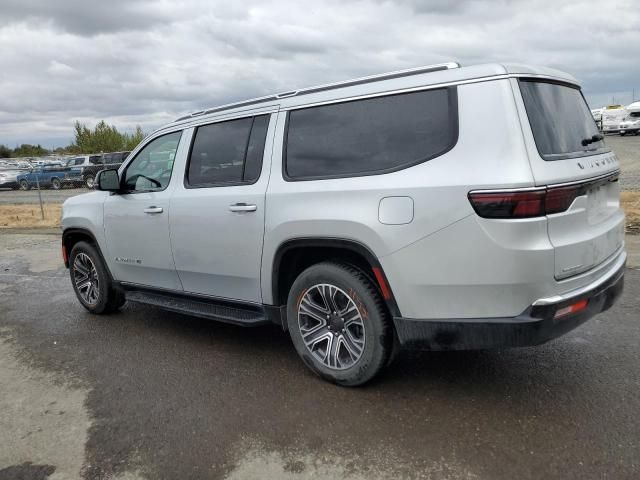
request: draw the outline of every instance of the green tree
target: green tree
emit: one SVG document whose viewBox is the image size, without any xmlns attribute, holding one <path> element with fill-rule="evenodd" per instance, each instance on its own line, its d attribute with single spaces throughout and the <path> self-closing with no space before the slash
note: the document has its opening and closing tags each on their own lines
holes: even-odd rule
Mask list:
<svg viewBox="0 0 640 480">
<path fill-rule="evenodd" d="M 50 152 L 39 144 L 35 145 L 27 144 L 22 144 L 18 146 L 13 150 L 12 155 L 14 157 L 35 157 L 48 155 Z"/>
<path fill-rule="evenodd" d="M 133 134 L 123 134 L 124 150 L 130 151 L 134 149 L 144 138 L 146 136 L 144 132 L 138 124 Z"/>
<path fill-rule="evenodd" d="M 12 154 L 12 150 L 5 145 L 1 144 L 0 145 L 0 158 L 10 158 Z"/>
<path fill-rule="evenodd" d="M 90 149 L 92 149 L 91 140 L 91 132 L 86 126 L 82 124 L 77 120 L 74 125 L 75 139 L 74 145 L 81 151 L 87 153 L 95 153 Z"/>
<path fill-rule="evenodd" d="M 134 134 L 120 133 L 115 126 L 109 125 L 103 120 L 96 124 L 92 130 L 78 121 L 75 122 L 74 129 L 75 140 L 73 144 L 67 147 L 67 151 L 75 153 L 95 153 L 131 150 L 144 138 L 145 134 L 140 126 L 136 126 Z"/>
</svg>

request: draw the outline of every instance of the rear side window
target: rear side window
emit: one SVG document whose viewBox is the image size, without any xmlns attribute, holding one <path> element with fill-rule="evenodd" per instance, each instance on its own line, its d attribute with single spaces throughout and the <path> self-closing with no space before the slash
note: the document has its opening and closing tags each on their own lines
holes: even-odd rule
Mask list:
<svg viewBox="0 0 640 480">
<path fill-rule="evenodd" d="M 458 128 L 456 90 L 452 87 L 346 102 L 290 111 L 288 118 L 285 160 L 285 179 L 292 180 L 335 178 L 386 173 L 408 167 L 436 157 L 450 150 L 457 142 Z"/>
<path fill-rule="evenodd" d="M 259 178 L 261 170 L 269 116 L 263 115 L 201 126 L 196 130 L 191 150 L 185 183 L 188 187 L 201 187 L 230 184 L 253 183 Z"/>
<path fill-rule="evenodd" d="M 549 161 L 580 157 L 600 153 L 607 150 L 590 110 L 579 88 L 571 85 L 533 80 L 521 79 L 519 83 L 528 118 L 539 154 L 543 159 Z"/>
</svg>

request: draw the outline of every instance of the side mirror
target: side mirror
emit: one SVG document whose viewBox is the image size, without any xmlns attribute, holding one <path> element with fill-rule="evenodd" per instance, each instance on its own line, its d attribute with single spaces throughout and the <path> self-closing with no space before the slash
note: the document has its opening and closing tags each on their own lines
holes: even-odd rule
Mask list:
<svg viewBox="0 0 640 480">
<path fill-rule="evenodd" d="M 95 180 L 96 190 L 115 192 L 120 191 L 120 181 L 117 169 L 110 169 L 106 170 L 99 171 Z"/>
</svg>

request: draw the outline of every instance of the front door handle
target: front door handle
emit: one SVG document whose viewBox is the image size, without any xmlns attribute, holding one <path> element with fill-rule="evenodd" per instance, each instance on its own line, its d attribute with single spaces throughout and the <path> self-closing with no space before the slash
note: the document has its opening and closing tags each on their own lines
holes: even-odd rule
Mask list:
<svg viewBox="0 0 640 480">
<path fill-rule="evenodd" d="M 151 214 L 159 214 L 163 212 L 163 208 L 161 207 L 151 206 L 144 209 L 144 213 Z"/>
<path fill-rule="evenodd" d="M 229 210 L 232 212 L 253 212 L 257 210 L 257 206 L 255 204 L 237 203 L 229 206 Z"/>
</svg>

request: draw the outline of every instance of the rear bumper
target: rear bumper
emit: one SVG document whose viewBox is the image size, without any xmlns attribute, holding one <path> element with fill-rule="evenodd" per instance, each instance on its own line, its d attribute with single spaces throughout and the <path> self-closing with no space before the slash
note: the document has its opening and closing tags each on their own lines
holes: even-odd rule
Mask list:
<svg viewBox="0 0 640 480">
<path fill-rule="evenodd" d="M 463 350 L 538 345 L 565 334 L 594 316 L 610 308 L 623 292 L 625 261 L 626 256 L 623 255 L 621 265 L 616 268 L 613 273 L 572 295 L 538 300 L 518 316 L 507 318 L 493 318 L 442 320 L 414 319 L 395 317 L 394 322 L 401 346 L 408 349 L 435 350 Z M 579 312 L 556 318 L 554 316 L 558 310 L 573 304 L 581 300 L 588 300 L 587 307 Z"/>
</svg>

